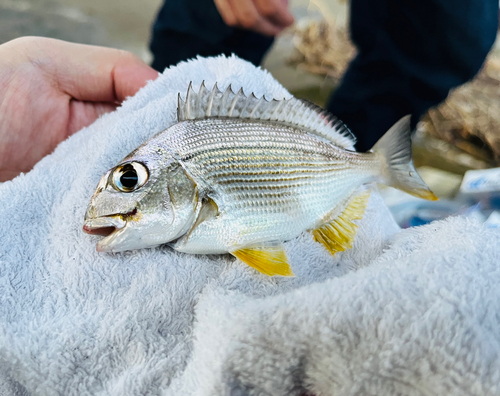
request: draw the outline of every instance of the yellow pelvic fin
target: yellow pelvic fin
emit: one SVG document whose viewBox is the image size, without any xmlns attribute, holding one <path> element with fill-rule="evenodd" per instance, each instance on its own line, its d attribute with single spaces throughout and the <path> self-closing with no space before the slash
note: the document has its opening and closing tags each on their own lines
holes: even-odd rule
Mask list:
<svg viewBox="0 0 500 396">
<path fill-rule="evenodd" d="M 324 245 L 327 250 L 333 255 L 337 252 L 352 248 L 354 239 L 358 226 L 352 221 L 362 219 L 370 196 L 370 191 L 366 191 L 353 198 L 339 216 L 328 223 L 313 231 L 314 240 Z"/>
<path fill-rule="evenodd" d="M 245 248 L 231 252 L 230 253 L 253 268 L 266 275 L 271 276 L 277 275 L 284 276 L 294 276 L 291 267 L 289 266 L 285 251 L 281 245 L 277 245 L 275 246 L 268 246 Z"/>
</svg>

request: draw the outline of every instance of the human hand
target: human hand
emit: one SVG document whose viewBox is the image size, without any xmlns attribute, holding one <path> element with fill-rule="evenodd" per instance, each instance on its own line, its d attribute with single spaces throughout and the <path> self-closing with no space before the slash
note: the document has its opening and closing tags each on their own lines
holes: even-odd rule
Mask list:
<svg viewBox="0 0 500 396">
<path fill-rule="evenodd" d="M 155 79 L 159 74 L 131 53 L 115 49 L 70 43 L 58 40 L 38 37 L 25 37 L 0 45 L 0 182 L 11 179 L 20 173 L 28 171 L 43 157 L 52 152 L 59 143 L 75 132 L 95 121 L 100 115 L 113 110 L 127 97 L 133 95 L 149 80 Z"/>
<path fill-rule="evenodd" d="M 275 36 L 294 22 L 294 18 L 287 8 L 288 4 L 288 0 L 214 0 L 216 6 L 225 23 L 230 26 L 239 27 L 258 32 L 270 36 Z"/>
</svg>

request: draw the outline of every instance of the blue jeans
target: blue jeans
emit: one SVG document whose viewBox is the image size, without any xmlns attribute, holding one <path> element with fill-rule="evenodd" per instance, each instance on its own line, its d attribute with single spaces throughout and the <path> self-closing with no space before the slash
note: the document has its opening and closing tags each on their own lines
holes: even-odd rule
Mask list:
<svg viewBox="0 0 500 396">
<path fill-rule="evenodd" d="M 176 64 L 181 61 L 194 58 L 198 55 L 205 56 L 213 56 L 221 54 L 229 55 L 234 54 L 259 66 L 263 57 L 273 42 L 273 38 L 262 35 L 254 32 L 227 26 L 223 21 L 214 4 L 213 0 L 165 0 L 153 26 L 152 36 L 150 47 L 154 57 L 152 67 L 159 71 L 163 71 L 167 67 Z"/>
</svg>

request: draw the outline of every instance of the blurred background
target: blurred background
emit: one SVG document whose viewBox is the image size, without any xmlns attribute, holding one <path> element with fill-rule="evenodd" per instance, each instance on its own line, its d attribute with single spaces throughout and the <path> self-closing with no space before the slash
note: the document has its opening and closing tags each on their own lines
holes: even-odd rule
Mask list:
<svg viewBox="0 0 500 396">
<path fill-rule="evenodd" d="M 148 63 L 153 59 L 148 48 L 152 24 L 161 5 L 162 0 L 143 0 L 139 1 L 129 0 L 112 1 L 96 0 L 0 0 L 0 44 L 21 36 L 33 35 L 56 38 L 68 41 L 112 47 L 131 51 Z M 292 41 L 294 29 L 289 29 L 280 37 L 266 57 L 263 67 L 269 70 L 283 84 L 289 89 L 296 90 L 313 91 L 314 96 L 318 87 L 326 87 L 321 96 L 326 97 L 327 91 L 332 89 L 334 84 L 323 76 L 313 74 L 289 64 L 288 61 L 294 48 Z M 346 27 L 347 4 L 334 0 L 290 0 L 290 8 L 299 24 L 303 26 L 313 20 L 339 21 L 339 25 Z"/>
<path fill-rule="evenodd" d="M 444 103 L 428 112 L 419 123 L 414 139 L 414 160 L 420 174 L 441 199 L 438 203 L 423 202 L 392 189 L 384 189 L 383 193 L 400 226 L 420 225 L 451 214 L 461 213 L 486 222 L 494 228 L 500 225 L 500 48 L 498 39 L 482 70 L 475 80 L 453 91 Z M 51 37 L 75 42 L 113 47 L 131 51 L 149 63 L 152 59 L 148 46 L 152 24 L 161 4 L 162 0 L 123 0 L 119 1 L 91 0 L 0 0 L 0 44 L 21 36 L 31 35 Z M 322 106 L 342 75 L 348 62 L 356 52 L 349 39 L 347 23 L 348 1 L 336 0 L 290 0 L 290 8 L 297 22 L 280 35 L 264 59 L 263 66 L 295 96 L 309 99 Z"/>
</svg>

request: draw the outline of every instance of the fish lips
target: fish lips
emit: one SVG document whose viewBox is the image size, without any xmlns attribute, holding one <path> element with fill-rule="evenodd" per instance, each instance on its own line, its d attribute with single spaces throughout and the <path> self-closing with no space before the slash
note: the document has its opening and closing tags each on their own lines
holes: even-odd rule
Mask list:
<svg viewBox="0 0 500 396">
<path fill-rule="evenodd" d="M 134 219 L 123 219 L 121 215 L 114 215 L 85 220 L 83 228 L 84 232 L 94 235 L 103 235 L 106 237 L 97 242 L 96 249 L 99 252 L 120 252 L 158 246 L 166 242 L 162 237 L 163 224 L 160 224 L 160 228 L 156 229 L 154 225 L 150 228 L 146 226 L 140 227 Z"/>
<path fill-rule="evenodd" d="M 117 216 L 106 216 L 104 217 L 94 218 L 85 220 L 83 228 L 83 231 L 91 235 L 101 235 L 106 237 L 97 242 L 96 250 L 100 252 L 115 252 L 129 249 L 121 249 L 117 246 L 121 245 L 118 243 L 125 231 L 128 222 Z"/>
</svg>

